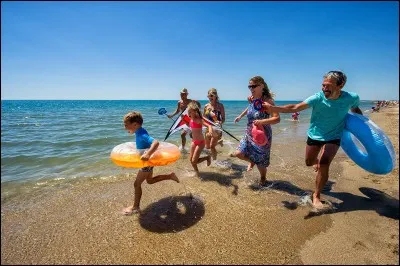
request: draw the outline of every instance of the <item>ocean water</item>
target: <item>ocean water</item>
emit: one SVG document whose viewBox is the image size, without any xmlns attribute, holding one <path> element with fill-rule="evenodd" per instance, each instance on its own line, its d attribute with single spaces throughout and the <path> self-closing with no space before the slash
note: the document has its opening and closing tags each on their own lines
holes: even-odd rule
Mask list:
<svg viewBox="0 0 400 266">
<path fill-rule="evenodd" d="M 29 181 L 39 182 L 43 180 L 64 180 L 77 179 L 85 177 L 92 178 L 117 176 L 124 172 L 132 172 L 136 169 L 122 169 L 114 164 L 110 159 L 110 151 L 118 144 L 129 141 L 134 141 L 134 135 L 128 134 L 123 125 L 123 116 L 128 112 L 133 110 L 141 112 L 144 118 L 143 127 L 155 138 L 162 142 L 173 121 L 164 115 L 159 115 L 157 111 L 163 106 L 170 114 L 176 109 L 177 100 L 157 101 L 141 100 L 1 100 L 1 172 L 2 194 L 4 184 L 19 183 Z M 306 138 L 306 133 L 309 123 L 311 108 L 301 112 L 298 123 L 291 121 L 291 114 L 281 114 L 281 122 L 273 127 L 273 143 L 282 144 L 292 141 L 304 142 Z M 222 101 L 226 111 L 226 121 L 223 128 L 239 139 L 243 136 L 247 120 L 245 116 L 236 125 L 233 121 L 247 106 L 247 101 Z M 237 146 L 238 142 L 224 133 L 225 151 L 232 150 Z M 362 101 L 360 106 L 366 116 L 370 110 L 373 105 L 372 101 Z M 180 136 L 178 132 L 169 137 L 167 141 L 180 146 Z M 297 101 L 277 101 L 277 105 L 281 105 L 299 102 Z M 203 106 L 208 101 L 199 101 Z M 190 144 L 190 138 L 187 138 L 187 144 Z M 186 165 L 181 162 L 182 168 Z M 187 168 L 191 167 L 187 162 Z"/>
</svg>

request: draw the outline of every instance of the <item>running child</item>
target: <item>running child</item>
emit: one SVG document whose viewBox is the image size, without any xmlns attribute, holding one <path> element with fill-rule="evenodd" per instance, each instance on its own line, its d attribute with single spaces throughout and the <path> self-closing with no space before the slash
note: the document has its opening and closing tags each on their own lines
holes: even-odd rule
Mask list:
<svg viewBox="0 0 400 266">
<path fill-rule="evenodd" d="M 127 129 L 130 134 L 136 134 L 136 149 L 147 149 L 140 158 L 146 162 L 157 149 L 159 145 L 159 141 L 150 136 L 146 130 L 142 127 L 143 121 L 142 116 L 140 112 L 130 112 L 125 115 L 123 119 L 126 131 Z M 134 204 L 130 206 L 123 209 L 123 214 L 128 215 L 140 212 L 140 202 L 142 194 L 142 190 L 141 186 L 145 179 L 148 184 L 153 184 L 165 180 L 173 180 L 179 184 L 179 180 L 175 173 L 173 172 L 167 175 L 163 175 L 153 176 L 153 171 L 154 167 L 144 167 L 138 171 L 136 179 L 134 183 L 135 194 L 134 195 Z"/>
<path fill-rule="evenodd" d="M 207 166 L 211 165 L 211 157 L 212 156 L 208 155 L 204 157 L 200 157 L 200 155 L 205 146 L 205 140 L 203 135 L 202 130 L 203 125 L 207 127 L 209 132 L 213 135 L 213 129 L 211 125 L 208 125 L 203 122 L 202 115 L 199 106 L 194 102 L 188 103 L 188 114 L 191 119 L 189 123 L 192 133 L 192 143 L 190 151 L 190 161 L 192 165 L 197 176 L 199 176 L 199 171 L 197 165 L 198 164 L 204 161 L 207 161 Z"/>
</svg>

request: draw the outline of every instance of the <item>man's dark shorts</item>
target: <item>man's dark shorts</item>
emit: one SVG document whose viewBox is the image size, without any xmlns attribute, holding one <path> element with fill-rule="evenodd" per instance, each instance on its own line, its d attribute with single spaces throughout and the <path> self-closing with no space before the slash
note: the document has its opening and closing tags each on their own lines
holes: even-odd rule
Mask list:
<svg viewBox="0 0 400 266">
<path fill-rule="evenodd" d="M 307 145 L 312 146 L 322 146 L 326 144 L 335 144 L 340 147 L 340 141 L 341 141 L 340 139 L 336 139 L 328 141 L 320 141 L 312 139 L 309 136 L 307 140 Z"/>
</svg>

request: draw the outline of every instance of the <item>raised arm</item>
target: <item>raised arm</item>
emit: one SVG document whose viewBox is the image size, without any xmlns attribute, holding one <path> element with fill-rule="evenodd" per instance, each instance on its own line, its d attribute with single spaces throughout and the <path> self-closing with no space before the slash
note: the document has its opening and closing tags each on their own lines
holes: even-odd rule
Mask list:
<svg viewBox="0 0 400 266">
<path fill-rule="evenodd" d="M 234 122 L 236 123 L 239 122 L 242 117 L 247 114 L 248 109 L 246 106 L 246 108 L 239 116 L 235 118 Z"/>
<path fill-rule="evenodd" d="M 169 115 L 168 116 L 167 114 L 168 118 L 172 118 L 174 116 L 178 113 L 179 113 L 180 110 L 179 105 L 179 100 L 177 104 L 177 109 L 176 110 L 173 114 Z"/>
<path fill-rule="evenodd" d="M 275 111 L 271 111 L 270 114 L 271 114 L 269 118 L 259 120 L 255 120 L 254 123 L 256 125 L 260 125 L 258 124 L 265 125 L 270 124 L 270 125 L 279 123 L 280 121 L 280 117 L 279 113 Z M 271 98 L 270 100 L 266 101 L 267 102 L 272 106 L 274 106 L 274 102 Z"/>
<path fill-rule="evenodd" d="M 264 108 L 266 108 L 268 112 L 273 113 L 273 112 L 282 113 L 288 113 L 299 112 L 306 109 L 310 107 L 307 103 L 303 102 L 296 104 L 290 104 L 282 106 L 274 106 L 267 102 L 265 102 L 262 104 Z"/>
</svg>

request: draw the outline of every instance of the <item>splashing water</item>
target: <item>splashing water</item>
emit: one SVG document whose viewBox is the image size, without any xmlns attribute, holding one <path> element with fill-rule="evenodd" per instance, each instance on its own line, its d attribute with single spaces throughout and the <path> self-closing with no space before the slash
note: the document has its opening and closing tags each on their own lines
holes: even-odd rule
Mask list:
<svg viewBox="0 0 400 266">
<path fill-rule="evenodd" d="M 312 206 L 312 203 L 311 194 L 307 194 L 301 197 L 300 198 L 298 202 L 298 205 L 301 206 L 306 206 L 308 205 Z"/>
</svg>

